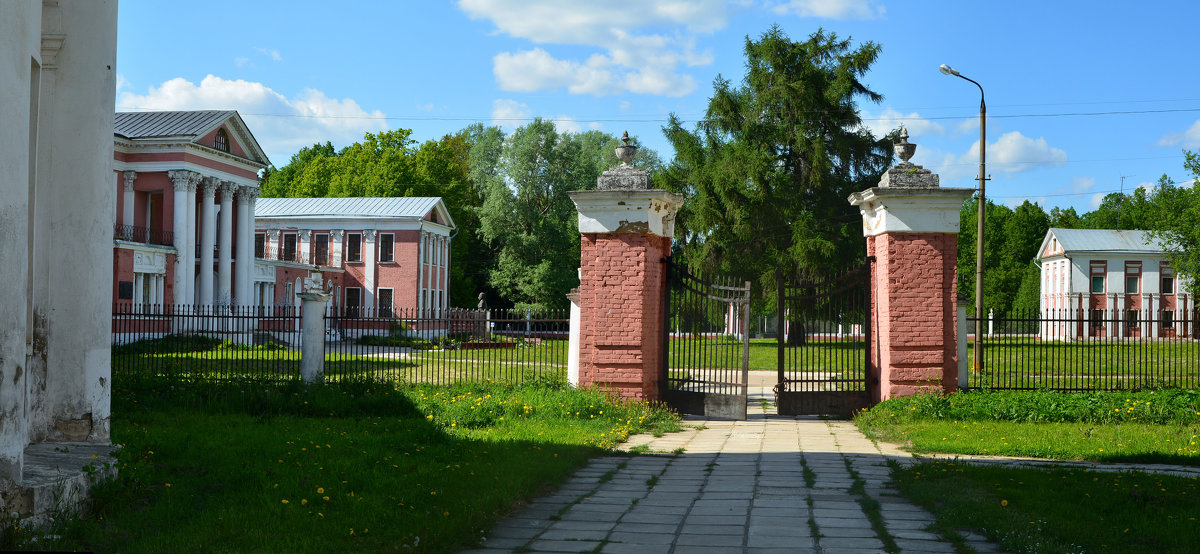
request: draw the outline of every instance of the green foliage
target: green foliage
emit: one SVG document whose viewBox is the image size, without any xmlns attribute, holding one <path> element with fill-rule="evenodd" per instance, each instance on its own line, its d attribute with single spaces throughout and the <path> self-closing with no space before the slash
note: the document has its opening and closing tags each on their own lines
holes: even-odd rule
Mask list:
<svg viewBox="0 0 1200 554">
<path fill-rule="evenodd" d="M 1017 291 L 1012 305 L 1013 313 L 1031 315 L 1037 313 L 1040 307 L 1040 296 L 1041 270 L 1037 263 L 1031 261 L 1025 268 L 1022 274 L 1020 285 Z"/>
<path fill-rule="evenodd" d="M 507 136 L 498 128 L 475 128 L 476 139 L 468 157 L 471 162 L 471 175 L 482 191 L 484 200 L 479 210 L 478 235 L 494 255 L 494 265 L 488 269 L 488 282 L 499 293 L 501 302 L 538 309 L 567 307 L 565 294 L 578 284 L 577 270 L 580 259 L 580 239 L 574 205 L 567 195 L 569 191 L 594 189 L 601 172 L 618 164 L 612 149 L 619 143 L 615 137 L 598 131 L 579 133 L 559 133 L 551 121 L 536 119 Z M 659 163 L 657 155 L 644 148 L 633 163 L 651 173 Z"/>
<path fill-rule="evenodd" d="M 1200 390 L 1163 389 L 1131 392 L 1109 392 L 1067 393 L 1043 390 L 1035 391 L 976 391 L 947 395 L 922 395 L 889 399 L 858 416 L 863 422 L 882 421 L 897 422 L 931 420 L 1038 422 L 1075 422 L 1105 424 L 1130 422 L 1189 425 L 1200 422 Z"/>
<path fill-rule="evenodd" d="M 1186 286 L 1190 294 L 1200 294 L 1200 186 L 1196 180 L 1189 186 L 1176 186 L 1164 174 L 1154 192 L 1152 201 L 1155 206 L 1153 225 L 1149 227 L 1158 244 L 1167 252 L 1168 259 L 1180 274 L 1191 277 Z M 1200 152 L 1185 151 L 1185 168 L 1196 178 L 1200 178 Z"/>
<path fill-rule="evenodd" d="M 863 99 L 876 103 L 883 98 L 861 81 L 879 54 L 880 47 L 871 41 L 856 47 L 821 29 L 801 42 L 793 41 L 776 25 L 756 40 L 746 39 L 747 74 L 739 87 L 719 76 L 704 119 L 693 132 L 683 129 L 681 120 L 673 114 L 664 130 L 677 155 L 659 184 L 688 196 L 677 219 L 676 236 L 691 267 L 761 282 L 764 297 L 774 297 L 776 271 L 791 275 L 805 268 L 844 264 L 864 256 L 860 215 L 845 199 L 851 193 L 873 186 L 891 159 L 891 147 L 862 128 L 856 101 Z"/>
<path fill-rule="evenodd" d="M 148 339 L 122 345 L 114 345 L 111 350 L 112 355 L 155 354 L 195 352 L 202 352 L 215 350 L 222 346 L 222 340 L 200 335 L 171 334 L 157 339 Z"/>
</svg>

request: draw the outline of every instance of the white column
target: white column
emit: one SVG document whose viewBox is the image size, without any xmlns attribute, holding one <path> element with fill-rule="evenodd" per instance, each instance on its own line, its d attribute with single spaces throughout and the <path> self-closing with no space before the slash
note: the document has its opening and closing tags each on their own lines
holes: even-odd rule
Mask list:
<svg viewBox="0 0 1200 554">
<path fill-rule="evenodd" d="M 207 177 L 200 183 L 198 200 L 200 209 L 198 224 L 198 230 L 200 239 L 198 273 L 198 304 L 204 306 L 212 306 L 214 301 L 213 292 L 213 251 L 215 246 L 216 236 L 214 222 L 214 196 L 218 183 L 216 179 L 211 177 Z"/>
<path fill-rule="evenodd" d="M 449 273 L 451 262 L 451 239 L 448 235 L 445 240 L 446 240 L 445 276 L 445 287 L 446 291 L 443 300 L 443 306 L 449 307 L 448 297 L 449 277 Z"/>
<path fill-rule="evenodd" d="M 330 258 L 329 265 L 340 268 L 343 267 L 343 263 L 342 254 L 343 250 L 344 230 L 340 229 L 333 229 L 331 232 L 331 237 L 332 245 L 330 251 Z"/>
<path fill-rule="evenodd" d="M 176 250 L 176 261 L 174 271 L 172 304 L 191 304 L 188 292 L 190 270 L 189 265 L 191 258 L 187 244 L 188 239 L 187 194 L 189 186 L 194 186 L 195 181 L 199 179 L 199 173 L 183 170 L 172 170 L 167 172 L 174 185 L 173 222 L 173 245 Z"/>
<path fill-rule="evenodd" d="M 185 211 L 187 218 L 187 238 L 185 246 L 188 263 L 185 269 L 186 287 L 186 295 L 185 299 L 187 304 L 195 304 L 196 294 L 196 284 L 195 280 L 196 266 L 196 248 L 198 236 L 197 230 L 198 226 L 196 209 L 197 205 L 197 189 L 201 177 L 197 173 L 195 181 L 189 183 L 185 205 Z"/>
<path fill-rule="evenodd" d="M 232 304 L 232 248 L 233 226 L 232 222 L 233 202 L 233 196 L 237 188 L 234 183 L 226 181 L 222 183 L 219 189 L 221 194 L 219 216 L 220 220 L 218 242 L 218 270 L 216 296 L 216 301 L 222 304 Z"/>
<path fill-rule="evenodd" d="M 1158 337 L 1158 332 L 1157 315 L 1154 310 L 1153 295 L 1149 293 L 1143 294 L 1143 305 L 1142 303 L 1144 325 L 1146 328 L 1142 335 L 1144 337 Z"/>
<path fill-rule="evenodd" d="M 142 290 L 143 286 L 144 274 L 140 273 L 134 273 L 133 290 L 133 302 L 134 312 L 141 312 L 145 310 L 144 304 L 146 300 L 143 296 Z"/>
<path fill-rule="evenodd" d="M 298 249 L 296 261 L 302 263 L 311 263 L 312 258 L 309 254 L 310 250 L 311 235 L 312 231 L 309 229 L 301 229 L 298 234 Z"/>
<path fill-rule="evenodd" d="M 124 182 L 123 207 L 123 212 L 121 224 L 128 227 L 135 225 L 134 212 L 134 205 L 135 201 L 134 192 L 134 182 L 137 175 L 135 171 L 130 170 L 123 172 Z M 132 233 L 132 229 L 126 229 L 126 232 Z"/>
<path fill-rule="evenodd" d="M 372 229 L 364 229 L 362 236 L 363 240 L 362 253 L 364 265 L 364 273 L 363 286 L 364 290 L 363 299 L 363 305 L 369 309 L 366 313 L 373 314 L 375 305 L 376 250 L 375 246 L 376 230 Z"/>
<path fill-rule="evenodd" d="M 235 286 L 234 293 L 235 304 L 241 306 L 251 305 L 252 294 L 250 289 L 252 269 L 254 262 L 252 236 L 253 213 L 255 201 L 258 195 L 258 189 L 254 187 L 244 186 L 239 188 L 237 201 L 238 211 L 236 238 L 238 245 L 237 250 Z"/>
</svg>

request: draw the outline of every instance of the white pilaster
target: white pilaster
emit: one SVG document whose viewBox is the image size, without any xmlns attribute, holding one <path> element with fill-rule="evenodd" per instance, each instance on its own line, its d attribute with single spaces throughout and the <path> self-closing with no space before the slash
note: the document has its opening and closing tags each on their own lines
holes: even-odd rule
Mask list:
<svg viewBox="0 0 1200 554">
<path fill-rule="evenodd" d="M 340 229 L 334 229 L 330 231 L 332 244 L 330 252 L 330 258 L 329 265 L 338 268 L 344 267 L 343 262 L 343 252 L 344 230 Z M 336 297 L 334 301 L 336 302 Z"/>
<path fill-rule="evenodd" d="M 266 256 L 267 259 L 279 259 L 279 250 L 281 247 L 280 238 L 281 232 L 277 229 L 268 229 L 265 242 Z"/>
<path fill-rule="evenodd" d="M 186 292 L 185 300 L 186 304 L 195 304 L 196 298 L 196 285 L 195 281 L 196 265 L 196 254 L 198 234 L 197 229 L 197 188 L 201 177 L 197 174 L 196 178 L 193 182 L 189 183 L 185 205 L 185 212 L 187 219 L 187 224 L 186 228 L 187 238 L 185 245 L 187 264 L 185 268 Z"/>
<path fill-rule="evenodd" d="M 376 246 L 375 248 L 376 229 L 364 229 L 362 236 L 364 243 L 362 249 L 364 272 L 364 281 L 363 285 L 364 291 L 363 298 L 364 306 L 369 308 L 367 313 L 374 314 L 375 304 Z"/>
<path fill-rule="evenodd" d="M 122 219 L 121 224 L 125 226 L 131 226 L 135 225 L 134 212 L 135 197 L 134 190 L 134 182 L 136 178 L 136 171 L 129 170 L 123 172 L 124 184 Z M 128 233 L 133 231 L 127 229 Z"/>
<path fill-rule="evenodd" d="M 297 261 L 301 263 L 312 263 L 312 257 L 310 253 L 311 236 L 312 232 L 311 229 L 302 229 L 299 231 Z"/>
<path fill-rule="evenodd" d="M 212 306 L 214 302 L 213 291 L 213 253 L 216 239 L 214 215 L 214 197 L 218 182 L 214 177 L 206 177 L 200 184 L 200 193 L 198 199 L 200 208 L 199 227 L 200 245 L 198 271 L 198 304 L 204 306 Z"/>
<path fill-rule="evenodd" d="M 416 305 L 418 316 L 423 313 L 425 295 L 424 290 L 427 286 L 425 276 L 425 261 L 427 249 L 426 240 L 426 233 L 423 231 L 419 231 L 417 261 L 418 274 L 417 289 L 417 298 Z"/>
<path fill-rule="evenodd" d="M 216 302 L 223 304 L 230 304 L 232 300 L 232 249 L 233 225 L 232 221 L 233 203 L 233 196 L 237 188 L 234 183 L 226 181 L 222 183 L 219 189 L 221 194 L 219 215 L 220 219 L 218 242 L 218 274 L 217 279 Z"/>
</svg>

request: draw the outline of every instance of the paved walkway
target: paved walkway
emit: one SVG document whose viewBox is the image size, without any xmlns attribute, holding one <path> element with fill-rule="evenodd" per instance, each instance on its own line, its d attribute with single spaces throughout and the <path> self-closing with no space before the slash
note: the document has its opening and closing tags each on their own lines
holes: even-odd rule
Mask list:
<svg viewBox="0 0 1200 554">
<path fill-rule="evenodd" d="M 953 545 L 925 529 L 934 519 L 931 514 L 903 500 L 888 487 L 887 459 L 912 459 L 908 454 L 885 445 L 882 449 L 862 435 L 851 422 L 776 416 L 772 407 L 764 411 L 762 399 L 769 398 L 769 388 L 752 388 L 748 421 L 718 421 L 692 417 L 684 418 L 689 429 L 657 438 L 647 435 L 634 436 L 622 447 L 658 455 L 600 457 L 592 460 L 555 493 L 535 500 L 495 526 L 478 552 L 635 552 L 639 553 L 738 552 L 881 552 L 884 544 L 860 503 L 866 498 L 878 502 L 881 524 L 902 550 L 914 552 L 955 552 Z M 981 553 L 999 551 L 981 536 L 966 535 L 970 546 Z"/>
</svg>

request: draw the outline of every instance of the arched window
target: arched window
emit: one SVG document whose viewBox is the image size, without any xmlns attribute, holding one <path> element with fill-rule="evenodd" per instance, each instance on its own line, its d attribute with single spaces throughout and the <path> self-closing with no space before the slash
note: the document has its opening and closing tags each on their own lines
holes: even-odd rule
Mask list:
<svg viewBox="0 0 1200 554">
<path fill-rule="evenodd" d="M 214 148 L 224 152 L 230 152 L 229 139 L 226 130 L 222 128 L 217 131 L 214 141 Z"/>
</svg>

